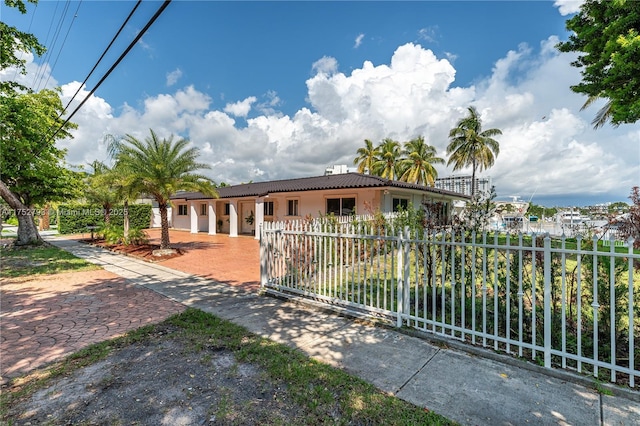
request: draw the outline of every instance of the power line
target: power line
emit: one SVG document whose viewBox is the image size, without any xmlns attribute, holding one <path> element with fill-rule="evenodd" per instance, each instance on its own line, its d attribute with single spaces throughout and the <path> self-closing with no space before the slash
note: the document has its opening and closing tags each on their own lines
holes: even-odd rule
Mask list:
<svg viewBox="0 0 640 426">
<path fill-rule="evenodd" d="M 64 107 L 63 111 L 58 118 L 60 118 L 69 107 L 72 102 L 76 97 L 81 89 L 86 83 L 98 66 L 106 54 L 125 27 L 139 6 L 142 2 L 142 0 L 138 0 L 138 1 L 127 17 L 117 32 L 114 36 L 111 41 L 86 77 L 80 85 L 65 107 Z"/>
<path fill-rule="evenodd" d="M 58 22 L 55 28 L 52 41 L 50 44 L 48 39 L 55 16 L 50 25 L 49 31 L 47 37 L 47 42 L 44 46 L 51 46 L 51 48 L 47 50 L 41 66 L 39 68 L 34 79 L 32 87 L 34 91 L 38 91 L 41 86 L 44 75 L 44 64 L 49 63 L 52 53 L 56 47 L 57 41 L 65 19 L 68 12 L 70 2 L 71 1 L 67 0 Z M 58 8 L 58 4 L 56 4 L 56 12 Z"/>
<path fill-rule="evenodd" d="M 78 4 L 78 6 L 70 23 L 64 38 L 56 56 L 55 60 L 49 72 L 46 80 L 43 86 L 45 88 L 48 82 L 50 78 L 53 73 L 63 49 L 72 26 L 78 16 L 78 12 L 82 3 L 82 0 Z"/>
<path fill-rule="evenodd" d="M 163 12 L 173 0 L 165 0 L 161 6 L 152 17 L 145 26 L 134 39 L 116 61 L 99 81 L 91 91 L 58 128 L 48 139 L 53 139 L 57 134 L 71 119 L 80 109 L 84 104 L 118 65 L 135 45 L 142 37 L 155 21 Z"/>
</svg>

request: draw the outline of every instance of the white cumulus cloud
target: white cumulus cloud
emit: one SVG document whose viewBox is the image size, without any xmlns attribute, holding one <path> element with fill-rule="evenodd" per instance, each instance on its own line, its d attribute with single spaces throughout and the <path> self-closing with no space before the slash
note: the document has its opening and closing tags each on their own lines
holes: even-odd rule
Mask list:
<svg viewBox="0 0 640 426">
<path fill-rule="evenodd" d="M 237 117 L 246 117 L 250 111 L 252 104 L 258 100 L 255 96 L 251 96 L 241 101 L 234 103 L 230 103 L 225 106 L 224 112 L 231 114 Z"/>
<path fill-rule="evenodd" d="M 182 76 L 183 72 L 179 69 L 174 70 L 174 71 L 167 73 L 166 78 L 166 85 L 169 87 L 175 85 Z"/>
<path fill-rule="evenodd" d="M 580 7 L 584 2 L 584 0 L 555 0 L 554 6 L 557 7 L 561 15 L 564 16 L 576 13 L 579 11 Z"/>
<path fill-rule="evenodd" d="M 231 183 L 319 175 L 331 164 L 352 164 L 357 150 L 367 138 L 377 143 L 388 136 L 402 143 L 421 134 L 445 159 L 449 131 L 472 104 L 480 111 L 484 128 L 500 128 L 503 134 L 498 137 L 500 152 L 493 167 L 481 174 L 491 177 L 499 195 L 547 196 L 608 194 L 612 201 L 626 200 L 631 187 L 640 183 L 640 125 L 607 126 L 596 131 L 589 124 L 599 105 L 580 111 L 585 99 L 568 88 L 580 80 L 580 72 L 570 65 L 576 56 L 557 52 L 554 48 L 557 38 L 551 37 L 537 46 L 520 45 L 497 61 L 490 76 L 467 87 L 452 87 L 457 71 L 447 58 L 439 58 L 430 50 L 414 42 L 398 46 L 385 63 L 364 62 L 348 74 L 339 71 L 337 59 L 325 55 L 311 65 L 316 74 L 306 80 L 308 105 L 292 115 L 284 115 L 275 109 L 284 101 L 274 92 L 229 102 L 222 108 L 212 108 L 211 96 L 192 86 L 186 86 L 169 93 L 158 93 L 143 100 L 139 107 L 110 105 L 98 96 L 92 96 L 72 121 L 79 125 L 72 139 L 60 142 L 60 146 L 68 149 L 68 161 L 79 165 L 106 158 L 105 135 L 131 135 L 144 139 L 152 128 L 162 137 L 187 137 L 201 152 L 200 160 L 212 166 L 207 172 L 215 181 Z M 64 103 L 79 86 L 78 82 L 62 84 Z M 451 167 L 437 165 L 440 176 L 453 174 Z M 79 100 L 86 96 L 86 88 L 81 88 Z M 463 169 L 455 174 L 471 172 Z M 254 107 L 254 116 L 247 118 Z M 235 120 L 245 118 L 240 125 Z"/>
</svg>

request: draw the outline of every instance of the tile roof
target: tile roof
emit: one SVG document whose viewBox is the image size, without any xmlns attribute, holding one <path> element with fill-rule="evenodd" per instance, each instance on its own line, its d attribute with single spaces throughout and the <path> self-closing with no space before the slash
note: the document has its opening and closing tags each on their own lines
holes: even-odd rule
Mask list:
<svg viewBox="0 0 640 426">
<path fill-rule="evenodd" d="M 339 174 L 261 182 L 249 183 L 217 188 L 220 198 L 260 197 L 269 194 L 304 191 L 359 188 L 382 188 L 386 187 L 416 190 L 424 192 L 452 196 L 458 198 L 470 199 L 465 195 L 446 190 L 403 182 L 390 180 L 376 176 L 354 173 Z M 175 199 L 184 199 L 188 200 L 201 199 L 209 199 L 214 197 L 206 196 L 199 192 L 179 192 L 170 198 Z"/>
</svg>

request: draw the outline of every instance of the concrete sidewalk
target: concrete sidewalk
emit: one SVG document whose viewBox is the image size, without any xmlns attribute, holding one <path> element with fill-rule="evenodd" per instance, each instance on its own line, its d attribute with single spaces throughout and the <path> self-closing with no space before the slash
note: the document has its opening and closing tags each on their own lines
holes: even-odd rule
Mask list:
<svg viewBox="0 0 640 426">
<path fill-rule="evenodd" d="M 134 283 L 153 290 L 185 305 L 206 311 L 245 327 L 256 334 L 296 348 L 311 356 L 362 378 L 388 393 L 466 425 L 521 425 L 525 424 L 596 425 L 640 425 L 640 392 L 616 390 L 613 396 L 599 394 L 583 379 L 557 371 L 551 376 L 535 366 L 524 368 L 521 362 L 487 352 L 458 350 L 450 345 L 440 345 L 390 329 L 372 326 L 305 305 L 267 297 L 158 265 L 144 262 L 74 241 L 48 236 L 48 241 Z"/>
</svg>

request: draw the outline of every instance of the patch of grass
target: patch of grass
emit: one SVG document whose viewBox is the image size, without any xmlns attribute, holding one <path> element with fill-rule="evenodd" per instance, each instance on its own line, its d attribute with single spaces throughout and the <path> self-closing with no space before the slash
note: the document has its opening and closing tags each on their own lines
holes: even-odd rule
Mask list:
<svg viewBox="0 0 640 426">
<path fill-rule="evenodd" d="M 0 394 L 0 407 L 6 407 L 44 387 L 54 378 L 62 375 L 67 376 L 75 370 L 104 359 L 114 350 L 134 343 L 155 339 L 171 339 L 178 337 L 189 345 L 191 349 L 198 347 L 220 349 L 231 351 L 238 362 L 250 363 L 263 369 L 263 374 L 275 383 L 281 383 L 280 389 L 299 406 L 298 416 L 295 420 L 295 424 L 374 424 L 397 425 L 451 425 L 455 423 L 441 416 L 382 392 L 367 382 L 328 365 L 314 360 L 291 348 L 254 335 L 244 328 L 199 310 L 190 308 L 157 325 L 144 327 L 112 340 L 93 345 L 70 356 L 48 368 L 14 380 L 9 387 L 10 391 Z M 233 413 L 240 408 L 223 392 L 216 409 L 210 413 L 219 421 L 233 422 Z M 265 418 L 265 424 L 282 424 L 282 417 Z M 6 408 L 0 408 L 0 419 L 6 415 Z"/>
<path fill-rule="evenodd" d="M 64 272 L 81 271 L 100 269 L 100 267 L 77 257 L 70 253 L 49 244 L 45 243 L 38 246 L 12 246 L 5 248 L 0 248 L 0 275 L 7 278 L 39 274 L 52 274 Z"/>
<path fill-rule="evenodd" d="M 382 392 L 372 385 L 343 371 L 314 360 L 290 347 L 256 336 L 242 327 L 195 309 L 188 309 L 182 313 L 172 317 L 166 321 L 181 328 L 195 344 L 199 343 L 203 346 L 223 347 L 233 352 L 238 361 L 255 364 L 263 368 L 272 380 L 282 382 L 289 396 L 300 405 L 301 411 L 305 412 L 304 424 L 335 423 L 335 416 L 337 412 L 344 423 L 367 424 L 415 424 L 446 425 L 455 424 L 446 418 Z"/>
<path fill-rule="evenodd" d="M 4 419 L 8 408 L 18 401 L 31 395 L 40 389 L 44 388 L 55 378 L 69 375 L 76 370 L 93 364 L 106 358 L 115 350 L 149 338 L 157 334 L 158 326 L 149 325 L 137 329 L 117 338 L 94 344 L 70 355 L 60 361 L 53 363 L 46 368 L 37 370 L 12 380 L 9 385 L 10 391 L 3 391 L 0 395 L 0 419 Z"/>
</svg>

